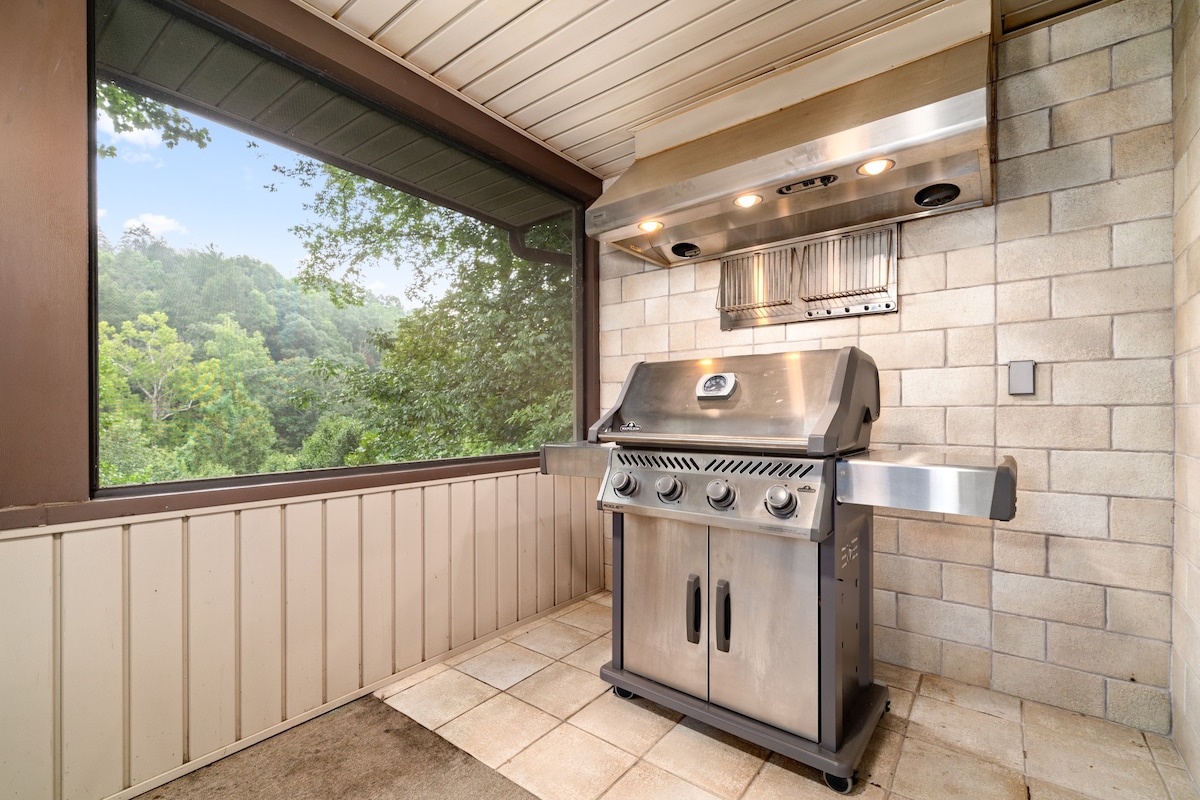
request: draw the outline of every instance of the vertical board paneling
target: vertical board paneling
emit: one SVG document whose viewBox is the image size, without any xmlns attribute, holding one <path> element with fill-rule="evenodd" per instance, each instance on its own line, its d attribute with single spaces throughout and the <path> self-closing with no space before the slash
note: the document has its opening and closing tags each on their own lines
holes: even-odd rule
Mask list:
<svg viewBox="0 0 1200 800">
<path fill-rule="evenodd" d="M 187 543 L 187 618 L 189 758 L 196 758 L 236 741 L 236 691 L 235 526 L 235 514 L 231 513 L 194 517 L 189 520 Z"/>
<path fill-rule="evenodd" d="M 326 624 L 325 629 L 326 653 L 326 702 L 354 692 L 360 685 L 361 603 L 359 498 L 355 496 L 327 500 L 325 515 Z"/>
<path fill-rule="evenodd" d="M 500 628 L 516 623 L 518 617 L 518 538 L 517 515 L 517 476 L 503 476 L 496 480 L 497 589 L 497 623 Z"/>
<path fill-rule="evenodd" d="M 554 515 L 554 573 L 555 603 L 564 603 L 572 598 L 572 478 L 568 476 L 553 476 Z"/>
<path fill-rule="evenodd" d="M 164 521 L 131 525 L 129 533 L 129 700 L 130 780 L 133 785 L 183 764 L 184 721 L 183 662 L 184 655 L 183 538 L 181 520 Z"/>
<path fill-rule="evenodd" d="M 484 478 L 474 482 L 475 576 L 475 637 L 481 637 L 497 630 L 497 480 Z"/>
<path fill-rule="evenodd" d="M 395 669 L 399 671 L 420 663 L 424 658 L 424 528 L 423 491 L 419 489 L 405 489 L 396 492 L 394 501 L 396 538 L 395 547 Z"/>
<path fill-rule="evenodd" d="M 0 791 L 11 798 L 44 798 L 54 796 L 54 706 L 53 665 L 55 644 L 53 538 L 47 537 L 0 542 L 0 644 L 0 695 L 4 722 L 0 725 Z"/>
<path fill-rule="evenodd" d="M 537 519 L 537 612 L 547 610 L 555 604 L 556 573 L 555 552 L 555 500 L 554 496 L 555 482 L 554 476 L 540 474 L 536 476 L 537 486 L 537 499 L 536 503 Z"/>
<path fill-rule="evenodd" d="M 285 508 L 285 660 L 286 692 L 285 717 L 290 718 L 323 704 L 323 643 L 322 502 L 309 502 L 290 505 Z"/>
<path fill-rule="evenodd" d="M 603 545 L 602 514 L 597 509 L 597 498 L 599 494 L 599 479 L 587 478 L 585 484 L 587 559 L 587 587 L 589 591 L 603 588 Z"/>
<path fill-rule="evenodd" d="M 364 686 L 383 679 L 393 674 L 393 610 L 392 493 L 366 494 L 362 499 L 362 679 Z"/>
<path fill-rule="evenodd" d="M 570 480 L 571 486 L 570 500 L 571 516 L 570 528 L 571 542 L 571 589 L 572 597 L 580 596 L 588 590 L 587 572 L 588 556 L 586 493 L 586 478 L 573 476 Z"/>
<path fill-rule="evenodd" d="M 475 592 L 474 484 L 470 481 L 462 481 L 450 484 L 450 554 L 451 588 L 450 596 L 451 648 L 458 647 L 474 640 Z"/>
<path fill-rule="evenodd" d="M 283 718 L 283 645 L 284 641 L 282 519 L 281 509 L 277 507 L 244 510 L 240 516 L 240 672 L 241 736 L 245 737 L 279 723 Z"/>
<path fill-rule="evenodd" d="M 450 492 L 448 484 L 425 487 L 423 500 L 424 522 L 424 573 L 425 643 L 424 658 L 429 659 L 446 652 L 450 649 Z"/>
<path fill-rule="evenodd" d="M 123 788 L 124 650 L 124 617 L 123 594 L 124 566 L 122 528 L 114 527 L 63 536 L 61 547 L 62 785 L 64 800 L 89 800 L 114 794 Z M 7 561 L 6 545 L 0 545 L 0 566 Z M 12 723 L 0 727 L 0 743 L 6 730 Z M 0 752 L 14 752 L 1 744 Z M 11 641 L 0 634 L 0 640 Z"/>
<path fill-rule="evenodd" d="M 538 476 L 534 474 L 520 474 L 518 478 L 518 606 L 519 618 L 523 619 L 533 615 L 539 610 L 538 601 L 539 575 L 538 570 L 538 541 L 539 525 L 538 502 Z"/>
</svg>

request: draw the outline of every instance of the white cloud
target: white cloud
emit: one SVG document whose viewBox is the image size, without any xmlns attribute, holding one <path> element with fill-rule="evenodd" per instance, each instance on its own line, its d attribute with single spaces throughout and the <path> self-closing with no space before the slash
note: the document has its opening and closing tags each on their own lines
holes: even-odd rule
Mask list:
<svg viewBox="0 0 1200 800">
<path fill-rule="evenodd" d="M 142 213 L 136 217 L 125 221 L 122 229 L 128 229 L 143 224 L 155 236 L 161 236 L 168 233 L 187 233 L 187 229 L 178 221 L 160 214 L 148 213 Z"/>
<path fill-rule="evenodd" d="M 97 219 L 104 219 L 108 213 L 106 209 L 97 209 Z"/>
<path fill-rule="evenodd" d="M 158 132 L 153 130 L 138 130 L 117 132 L 110 117 L 103 111 L 98 111 L 97 116 L 97 131 L 107 136 L 109 140 L 129 145 L 145 150 L 153 149 L 162 144 L 162 139 Z"/>
</svg>

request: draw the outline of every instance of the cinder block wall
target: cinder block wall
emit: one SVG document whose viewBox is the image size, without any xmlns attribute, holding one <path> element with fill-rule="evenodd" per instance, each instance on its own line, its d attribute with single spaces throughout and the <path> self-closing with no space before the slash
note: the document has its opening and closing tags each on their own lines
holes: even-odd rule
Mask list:
<svg viewBox="0 0 1200 800">
<path fill-rule="evenodd" d="M 1200 82 L 1196 82 L 1200 61 L 1200 6 L 1193 0 L 1182 0 L 1175 4 L 1175 188 L 1176 434 L 1175 555 L 1174 626 L 1172 682 L 1176 745 L 1195 775 L 1200 768 L 1200 370 L 1200 204 L 1197 132 L 1200 128 Z"/>
<path fill-rule="evenodd" d="M 1170 0 L 1125 0 L 1002 43 L 999 47 L 997 205 L 908 223 L 900 229 L 900 313 L 721 332 L 715 308 L 719 266 L 714 262 L 663 270 L 611 249 L 602 255 L 602 404 L 610 406 L 632 362 L 854 344 L 871 354 L 880 366 L 884 408 L 873 439 L 879 447 L 931 448 L 990 463 L 1007 452 L 1019 460 L 1019 512 L 1012 524 L 926 514 L 880 513 L 876 523 L 875 644 L 880 659 L 1162 733 L 1171 728 L 1171 617 L 1174 430 L 1172 248 L 1172 10 Z M 1036 396 L 1008 396 L 1006 363 L 1024 358 L 1038 361 Z"/>
</svg>

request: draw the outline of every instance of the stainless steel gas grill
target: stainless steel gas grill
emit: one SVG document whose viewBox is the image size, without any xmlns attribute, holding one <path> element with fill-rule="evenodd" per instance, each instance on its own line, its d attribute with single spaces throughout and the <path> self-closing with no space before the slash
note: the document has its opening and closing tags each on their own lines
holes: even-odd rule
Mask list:
<svg viewBox="0 0 1200 800">
<path fill-rule="evenodd" d="M 875 458 L 868 453 L 871 425 L 880 415 L 878 376 L 873 359 L 856 348 L 635 364 L 613 408 L 589 430 L 589 445 L 545 445 L 542 471 L 604 474 L 598 504 L 613 513 L 613 658 L 599 673 L 621 696 L 641 696 L 822 770 L 831 789 L 850 792 L 856 767 L 888 702 L 887 688 L 873 682 L 871 561 L 873 504 L 1008 519 L 1015 513 L 1015 465 L 1009 457 L 1000 467 L 962 467 Z"/>
</svg>

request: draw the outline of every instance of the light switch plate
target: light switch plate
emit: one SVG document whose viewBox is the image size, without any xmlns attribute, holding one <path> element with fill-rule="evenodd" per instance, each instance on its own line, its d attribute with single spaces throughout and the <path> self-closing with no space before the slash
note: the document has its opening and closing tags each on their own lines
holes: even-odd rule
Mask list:
<svg viewBox="0 0 1200 800">
<path fill-rule="evenodd" d="M 1035 361 L 1029 360 L 1025 361 L 1010 361 L 1008 365 L 1008 374 L 1009 386 L 1008 391 L 1010 395 L 1031 395 L 1035 393 Z"/>
</svg>

